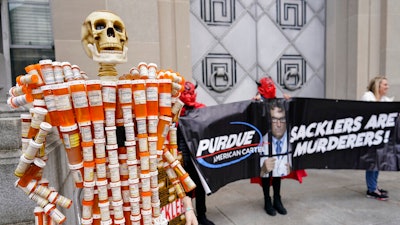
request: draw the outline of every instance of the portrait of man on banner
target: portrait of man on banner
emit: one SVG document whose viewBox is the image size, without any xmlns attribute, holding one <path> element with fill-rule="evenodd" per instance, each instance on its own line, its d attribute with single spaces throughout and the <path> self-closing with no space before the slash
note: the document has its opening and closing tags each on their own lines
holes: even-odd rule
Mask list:
<svg viewBox="0 0 400 225">
<path fill-rule="evenodd" d="M 289 174 L 290 163 L 290 159 L 289 155 L 290 151 L 288 139 L 287 120 L 286 114 L 285 99 L 272 99 L 267 101 L 267 111 L 269 112 L 270 120 L 270 124 L 268 124 L 269 130 L 270 131 L 263 136 L 263 153 L 260 154 L 260 165 L 263 165 L 265 159 L 269 157 L 276 157 L 275 166 L 273 171 L 267 174 L 261 174 L 262 177 L 267 177 L 272 175 L 272 177 L 283 177 Z"/>
</svg>

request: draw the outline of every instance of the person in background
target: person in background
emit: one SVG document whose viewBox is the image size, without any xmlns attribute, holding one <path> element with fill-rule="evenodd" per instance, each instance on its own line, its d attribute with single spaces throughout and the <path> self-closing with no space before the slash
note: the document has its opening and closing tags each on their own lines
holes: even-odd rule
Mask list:
<svg viewBox="0 0 400 225">
<path fill-rule="evenodd" d="M 195 201 L 197 217 L 199 224 L 204 225 L 216 225 L 206 217 L 206 194 L 191 158 L 191 154 L 182 136 L 181 132 L 178 126 L 178 149 L 182 152 L 184 169 L 188 172 L 193 181 L 195 182 L 196 186 L 195 190 L 188 194 L 195 197 Z M 205 105 L 196 101 L 197 93 L 195 92 L 196 86 L 192 83 L 186 80 L 184 90 L 180 96 L 180 100 L 185 104 L 182 109 L 180 116 L 184 116 L 191 110 L 205 107 Z"/>
<path fill-rule="evenodd" d="M 367 89 L 367 91 L 362 95 L 361 100 L 366 101 L 384 102 L 388 102 L 393 101 L 393 98 L 386 97 L 389 87 L 387 79 L 383 76 L 377 76 L 370 80 Z M 387 191 L 378 187 L 378 182 L 379 170 L 366 170 L 365 176 L 366 180 L 367 190 L 366 196 L 369 198 L 372 198 L 380 200 L 388 200 L 389 196 Z"/>
<path fill-rule="evenodd" d="M 264 135 L 264 155 L 260 159 L 261 171 L 260 175 L 261 179 L 257 178 L 252 178 L 250 183 L 259 183 L 262 185 L 264 197 L 264 209 L 268 215 L 275 216 L 277 212 L 283 215 L 287 215 L 287 211 L 282 202 L 280 192 L 282 178 L 292 178 L 297 180 L 301 183 L 303 177 L 308 176 L 304 170 L 291 171 L 289 174 L 290 167 L 288 163 L 288 156 L 287 129 L 285 109 L 281 101 L 271 101 L 270 107 L 272 142 L 272 154 L 277 156 L 275 157 L 268 157 L 269 152 L 268 139 L 268 135 Z M 274 82 L 270 76 L 261 78 L 257 83 L 258 87 L 258 92 L 254 99 L 257 100 L 276 99 L 276 88 Z M 270 159 L 276 159 L 273 161 L 274 165 L 271 175 L 267 169 L 267 164 L 271 163 Z M 271 184 L 273 188 L 273 202 L 270 196 L 270 188 Z M 289 99 L 290 95 L 284 94 L 284 99 Z"/>
</svg>

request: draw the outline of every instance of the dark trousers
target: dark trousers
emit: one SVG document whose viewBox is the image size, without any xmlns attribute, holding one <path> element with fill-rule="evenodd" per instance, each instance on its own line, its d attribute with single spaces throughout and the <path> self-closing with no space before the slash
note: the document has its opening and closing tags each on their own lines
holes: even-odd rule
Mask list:
<svg viewBox="0 0 400 225">
<path fill-rule="evenodd" d="M 262 181 L 262 189 L 263 187 L 264 198 L 270 197 L 270 188 L 271 184 L 273 188 L 273 195 L 276 197 L 280 197 L 281 179 L 281 177 L 268 177 L 264 178 L 263 176 Z"/>
<path fill-rule="evenodd" d="M 366 173 L 365 173 L 367 188 L 369 192 L 375 192 L 373 191 L 377 190 L 377 185 L 378 181 L 379 171 L 375 170 L 366 170 Z"/>
<path fill-rule="evenodd" d="M 195 197 L 196 210 L 198 217 L 205 216 L 206 210 L 206 196 L 205 191 L 201 183 L 200 179 L 194 166 L 192 161 L 191 161 L 190 157 L 185 157 L 184 155 L 184 168 L 190 175 L 190 176 L 196 185 L 196 188 L 187 195 L 194 197 Z"/>
</svg>

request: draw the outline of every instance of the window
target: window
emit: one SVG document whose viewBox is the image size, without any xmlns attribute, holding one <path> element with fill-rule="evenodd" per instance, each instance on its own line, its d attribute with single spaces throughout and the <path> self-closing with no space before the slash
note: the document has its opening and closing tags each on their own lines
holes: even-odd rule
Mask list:
<svg viewBox="0 0 400 225">
<path fill-rule="evenodd" d="M 54 42 L 53 38 L 50 5 L 49 0 L 8 0 L 8 19 L 9 23 L 10 49 L 11 74 L 12 78 L 12 85 L 15 85 L 15 80 L 18 75 L 26 74 L 24 68 L 28 65 L 37 63 L 42 59 L 50 59 L 55 60 L 54 49 Z"/>
</svg>

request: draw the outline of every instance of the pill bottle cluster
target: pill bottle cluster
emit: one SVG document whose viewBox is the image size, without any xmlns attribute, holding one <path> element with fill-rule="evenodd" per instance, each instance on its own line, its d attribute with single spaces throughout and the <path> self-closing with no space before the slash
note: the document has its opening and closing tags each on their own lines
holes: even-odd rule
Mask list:
<svg viewBox="0 0 400 225">
<path fill-rule="evenodd" d="M 72 204 L 72 200 L 58 193 L 53 187 L 49 187 L 49 183 L 47 179 L 43 179 L 38 180 L 32 179 L 27 183 L 27 181 L 23 179 L 25 177 L 22 177 L 15 182 L 15 186 L 19 188 L 31 199 L 37 203 L 37 205 L 34 209 L 35 225 L 61 224 L 66 221 L 66 216 L 56 207 L 59 206 L 69 210 Z M 37 158 L 36 158 L 33 165 L 30 167 L 37 167 L 42 168 L 45 166 L 45 162 Z"/>
<path fill-rule="evenodd" d="M 53 61 L 49 59 L 41 60 L 36 64 L 32 64 L 25 67 L 26 74 L 17 76 L 16 81 L 16 85 L 9 89 L 9 97 L 7 101 L 8 105 L 13 108 L 17 108 L 26 104 L 31 103 L 36 99 L 43 99 L 43 91 L 40 87 L 44 85 L 50 85 L 59 84 L 73 80 L 84 80 L 88 79 L 88 78 L 85 72 L 80 70 L 79 66 L 75 65 L 71 65 L 71 63 L 67 62 L 61 62 Z"/>
<path fill-rule="evenodd" d="M 64 146 L 70 171 L 73 176 L 75 187 L 82 189 L 83 197 L 81 203 L 81 224 L 117 224 L 142 225 L 167 224 L 161 213 L 161 207 L 186 196 L 186 192 L 193 190 L 196 186 L 181 164 L 181 156 L 177 150 L 176 124 L 183 104 L 178 97 L 183 90 L 184 79 L 180 74 L 170 70 L 158 70 L 156 64 L 142 62 L 130 69 L 129 73 L 122 75 L 117 81 L 90 80 L 77 76 L 80 67 L 71 67 L 70 73 L 66 74 L 65 69 L 55 77 L 56 67 L 46 60 L 36 69 L 37 77 L 43 81 L 35 87 L 43 93 L 34 99 L 42 101 L 43 107 L 34 106 L 31 115 L 21 115 L 21 119 L 23 139 L 27 139 L 18 167 L 14 173 L 19 178 L 17 186 L 22 188 L 28 195 L 35 192 L 26 190 L 27 185 L 33 186 L 39 182 L 40 171 L 45 165 L 45 161 L 40 157 L 46 157 L 46 149 L 40 150 L 46 134 L 52 127 L 56 127 Z M 52 213 L 56 208 L 55 200 L 48 202 L 55 207 L 46 206 L 42 201 L 35 210 L 35 216 L 40 214 L 40 206 L 44 214 L 60 215 L 59 211 Z M 10 104 L 11 107 L 19 107 L 30 102 L 17 104 Z M 54 219 L 58 225 L 66 220 L 62 219 Z"/>
<path fill-rule="evenodd" d="M 35 219 L 37 225 L 54 224 L 62 224 L 66 219 L 65 215 L 62 214 L 57 207 L 70 208 L 72 204 L 71 200 L 61 195 L 53 188 L 49 187 L 49 183 L 46 178 L 43 177 L 43 170 L 46 166 L 46 162 L 48 158 L 45 149 L 46 137 L 52 130 L 53 126 L 49 123 L 44 121 L 48 112 L 46 109 L 39 107 L 32 107 L 29 114 L 21 114 L 21 119 L 22 153 L 18 164 L 14 172 L 18 179 L 15 184 L 15 186 L 23 190 L 28 197 L 37 203 L 37 206 L 34 211 Z"/>
<path fill-rule="evenodd" d="M 16 85 L 10 88 L 7 103 L 12 108 L 17 108 L 23 106 L 29 106 L 29 113 L 23 113 L 20 115 L 21 123 L 21 155 L 14 174 L 18 179 L 14 185 L 20 189 L 31 199 L 37 203 L 37 207 L 34 208 L 35 223 L 39 225 L 56 224 L 61 224 L 66 221 L 66 217 L 61 213 L 57 207 L 70 208 L 72 204 L 72 200 L 68 199 L 57 192 L 53 187 L 49 187 L 49 183 L 47 179 L 43 177 L 43 173 L 48 157 L 48 152 L 46 152 L 46 139 L 48 135 L 53 132 L 57 132 L 53 128 L 59 129 L 61 125 L 67 123 L 68 116 L 64 117 L 72 108 L 65 99 L 68 89 L 61 88 L 68 82 L 78 80 L 83 81 L 87 79 L 86 73 L 80 69 L 77 65 L 72 65 L 68 62 L 58 62 L 47 59 L 40 61 L 36 64 L 29 65 L 25 67 L 26 74 L 17 76 L 16 81 Z"/>
</svg>

